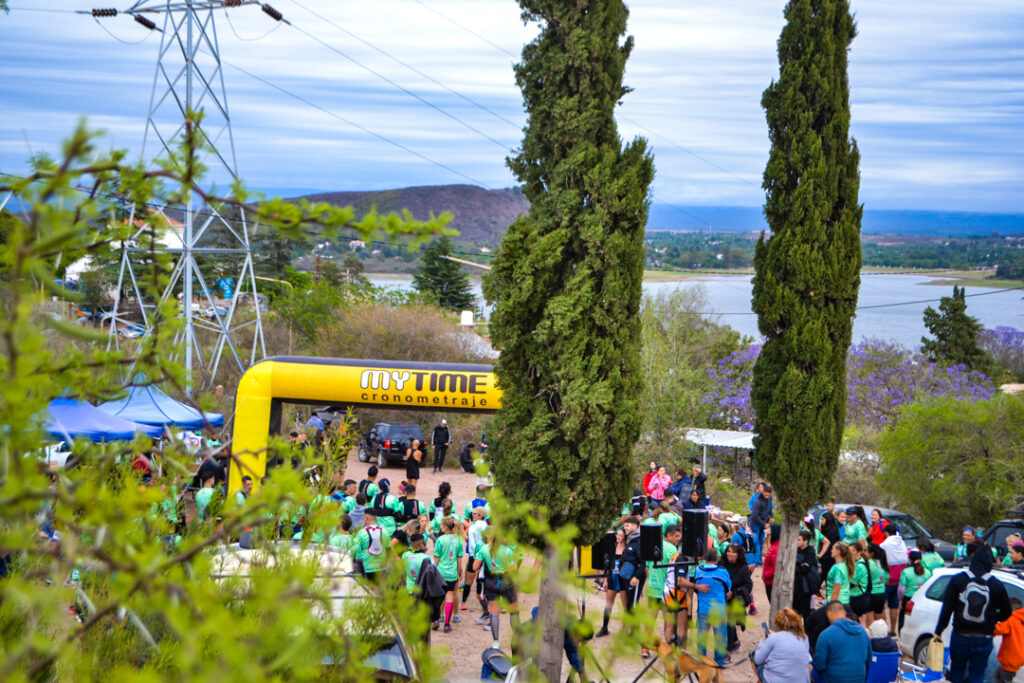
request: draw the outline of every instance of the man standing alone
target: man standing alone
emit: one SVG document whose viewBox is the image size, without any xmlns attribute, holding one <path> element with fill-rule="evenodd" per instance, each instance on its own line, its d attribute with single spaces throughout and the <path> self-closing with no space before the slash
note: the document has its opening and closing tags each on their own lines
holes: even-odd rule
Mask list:
<svg viewBox="0 0 1024 683">
<path fill-rule="evenodd" d="M 442 419 L 439 425 L 435 426 L 432 436 L 431 443 L 434 449 L 434 457 L 433 472 L 437 473 L 442 471 L 446 452 L 451 440 L 450 433 L 445 419 Z"/>
<path fill-rule="evenodd" d="M 756 564 L 761 566 L 763 554 L 762 549 L 765 529 L 769 527 L 773 520 L 772 489 L 770 485 L 764 484 L 763 488 L 751 503 L 751 513 L 749 517 L 750 526 L 754 536 Z"/>
</svg>

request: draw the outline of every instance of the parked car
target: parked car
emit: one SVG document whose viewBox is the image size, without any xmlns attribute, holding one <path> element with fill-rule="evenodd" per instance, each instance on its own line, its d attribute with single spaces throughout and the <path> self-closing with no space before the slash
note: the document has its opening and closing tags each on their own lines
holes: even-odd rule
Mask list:
<svg viewBox="0 0 1024 683">
<path fill-rule="evenodd" d="M 1007 551 L 1006 540 L 1007 536 L 1014 533 L 1019 534 L 1024 538 L 1024 518 L 1008 518 L 995 523 L 989 527 L 985 529 L 981 536 L 981 540 L 990 546 L 996 548 L 1000 557 L 1004 556 Z"/>
<path fill-rule="evenodd" d="M 873 510 L 878 509 L 881 515 L 887 520 L 897 525 L 901 536 L 909 548 L 913 547 L 918 537 L 924 537 L 930 539 L 934 545 L 937 553 L 947 562 L 952 561 L 956 546 L 937 538 L 910 514 L 896 510 L 867 505 L 861 505 L 868 518 L 865 523 L 870 525 L 870 516 Z M 818 521 L 825 510 L 824 506 L 818 505 L 810 511 Z M 859 504 L 854 503 L 835 503 L 836 509 L 842 509 Z"/>
<path fill-rule="evenodd" d="M 907 604 L 904 624 L 899 636 L 899 641 L 902 652 L 905 656 L 910 657 L 917 666 L 925 667 L 928 645 L 933 636 L 941 610 L 941 600 L 951 578 L 966 568 L 960 567 L 942 567 L 935 570 L 929 580 L 916 591 L 913 598 Z M 997 568 L 992 572 L 1005 586 L 1010 598 L 1017 598 L 1024 601 L 1024 571 Z M 1002 637 L 996 637 L 989 666 L 992 667 Z M 944 643 L 950 643 L 952 621 L 941 636 Z M 1013 679 L 1014 683 L 1024 683 L 1024 668 Z M 992 680 L 991 676 L 986 675 L 985 680 Z"/>
<path fill-rule="evenodd" d="M 288 541 L 278 541 L 272 547 L 247 548 L 238 543 L 217 549 L 212 560 L 211 575 L 215 580 L 236 579 L 245 580 L 251 567 L 255 565 L 271 568 L 277 566 L 278 558 L 288 557 L 319 562 L 320 568 L 317 579 L 325 585 L 331 597 L 331 616 L 342 619 L 349 627 L 342 627 L 346 636 L 359 641 L 356 651 L 370 652 L 361 663 L 371 671 L 370 680 L 405 681 L 419 679 L 419 674 L 399 625 L 391 618 L 366 619 L 373 613 L 373 606 L 376 600 L 368 588 L 356 579 L 352 557 L 344 550 L 318 544 L 304 544 Z M 348 674 L 353 669 L 344 662 L 325 655 L 323 662 L 325 668 L 339 667 Z M 311 604 L 313 611 L 321 609 Z M 332 676 L 328 673 L 324 678 L 330 680 Z"/>
<path fill-rule="evenodd" d="M 358 457 L 361 462 L 376 460 L 377 467 L 382 468 L 392 464 L 399 463 L 404 460 L 406 451 L 413 439 L 419 439 L 424 443 L 424 435 L 419 425 L 414 423 L 402 423 L 398 424 L 384 423 L 377 423 L 365 434 L 363 440 L 359 443 Z"/>
<path fill-rule="evenodd" d="M 202 312 L 203 316 L 210 319 L 213 319 L 217 317 L 226 317 L 228 313 L 228 308 L 223 306 L 212 306 L 205 308 Z"/>
</svg>

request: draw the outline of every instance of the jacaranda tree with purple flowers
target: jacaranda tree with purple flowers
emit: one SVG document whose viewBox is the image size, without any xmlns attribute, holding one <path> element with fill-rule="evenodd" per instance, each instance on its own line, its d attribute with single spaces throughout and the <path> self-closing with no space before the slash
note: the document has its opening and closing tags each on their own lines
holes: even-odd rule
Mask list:
<svg viewBox="0 0 1024 683">
<path fill-rule="evenodd" d="M 1024 331 L 1008 326 L 998 326 L 994 328 L 982 330 L 978 336 L 978 346 L 991 357 L 996 375 L 1001 370 L 1007 380 L 1020 381 L 1024 380 Z"/>
</svg>

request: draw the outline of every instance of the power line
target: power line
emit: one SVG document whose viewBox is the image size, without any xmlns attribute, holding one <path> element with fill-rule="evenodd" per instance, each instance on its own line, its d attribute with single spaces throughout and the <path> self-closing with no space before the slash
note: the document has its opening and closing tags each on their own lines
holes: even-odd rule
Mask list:
<svg viewBox="0 0 1024 683">
<path fill-rule="evenodd" d="M 253 42 L 261 40 L 267 37 L 276 31 L 282 25 L 282 21 L 276 21 L 273 27 L 263 34 L 255 38 L 243 38 L 236 30 L 230 17 L 230 11 L 229 13 L 226 6 L 224 9 L 224 15 L 232 32 L 238 40 L 245 42 Z"/>
<path fill-rule="evenodd" d="M 416 67 L 393 55 L 382 48 L 337 24 L 326 17 L 296 0 L 291 0 L 294 4 L 317 17 L 323 21 L 370 48 L 385 56 L 444 89 L 517 129 L 521 129 L 522 126 L 474 99 L 463 94 L 425 73 Z"/>
<path fill-rule="evenodd" d="M 126 45 L 138 45 L 148 40 L 153 33 L 152 31 L 148 32 L 142 39 L 135 41 L 124 40 L 116 35 L 109 29 L 100 22 L 98 18 L 94 17 L 93 18 L 96 24 L 104 31 L 113 38 L 119 42 Z"/>
<path fill-rule="evenodd" d="M 521 56 L 507 50 L 501 46 L 495 43 L 452 18 L 433 8 L 427 5 L 421 0 L 414 0 L 416 3 L 474 36 L 498 50 L 516 60 Z"/>
<path fill-rule="evenodd" d="M 413 98 L 441 114 L 458 123 L 469 130 L 488 140 L 500 148 L 507 154 L 510 150 L 509 146 L 475 127 L 444 109 L 430 102 L 421 96 L 399 84 L 364 64 L 337 48 L 304 29 L 292 24 L 293 29 L 355 64 L 369 73 L 388 83 Z"/>
<path fill-rule="evenodd" d="M 353 127 L 434 165 L 486 189 L 492 189 L 482 182 L 441 162 L 435 160 L 403 144 L 365 127 L 317 104 L 302 96 L 292 92 L 260 76 L 254 74 L 223 59 L 222 63 L 270 87 Z"/>
</svg>

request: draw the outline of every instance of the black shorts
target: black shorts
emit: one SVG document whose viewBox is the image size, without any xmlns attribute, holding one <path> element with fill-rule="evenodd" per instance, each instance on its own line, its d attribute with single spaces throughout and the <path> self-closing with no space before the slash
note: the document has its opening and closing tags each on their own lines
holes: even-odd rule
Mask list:
<svg viewBox="0 0 1024 683">
<path fill-rule="evenodd" d="M 850 601 L 850 607 L 854 614 L 859 617 L 867 613 L 872 611 L 871 599 L 871 595 L 867 593 L 856 596 L 851 596 Z"/>
<path fill-rule="evenodd" d="M 886 594 L 884 593 L 875 593 L 871 594 L 871 608 L 874 613 L 883 613 L 886 606 Z"/>
<path fill-rule="evenodd" d="M 500 598 L 505 600 L 511 604 L 517 603 L 517 594 L 513 583 L 502 575 L 498 576 L 492 576 L 485 581 L 484 588 L 485 598 L 489 601 L 493 601 Z"/>
<path fill-rule="evenodd" d="M 457 581 L 455 580 L 449 581 L 445 580 L 445 588 L 446 592 L 456 592 L 456 585 Z"/>
<path fill-rule="evenodd" d="M 409 460 L 406 464 L 406 478 L 416 480 L 420 479 L 419 464 L 413 460 Z"/>
<path fill-rule="evenodd" d="M 622 584 L 619 574 L 614 573 L 608 576 L 608 582 L 606 586 L 606 590 L 617 591 L 622 591 Z"/>
</svg>

